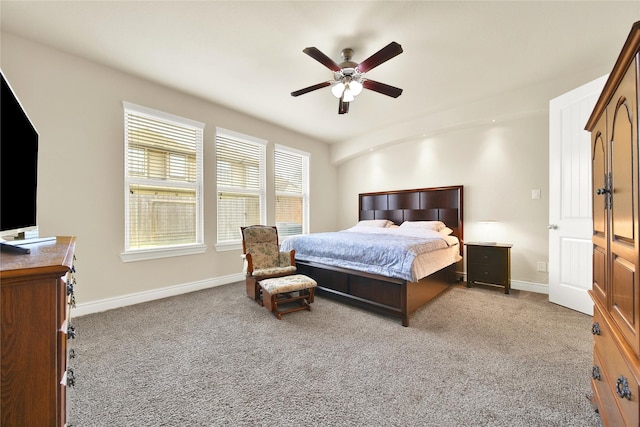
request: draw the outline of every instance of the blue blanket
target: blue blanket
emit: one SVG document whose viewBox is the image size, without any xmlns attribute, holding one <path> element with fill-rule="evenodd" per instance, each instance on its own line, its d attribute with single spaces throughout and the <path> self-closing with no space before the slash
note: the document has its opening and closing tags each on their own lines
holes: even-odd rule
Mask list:
<svg viewBox="0 0 640 427">
<path fill-rule="evenodd" d="M 399 235 L 350 232 L 326 232 L 288 237 L 282 244 L 281 250 L 286 251 L 294 249 L 296 253 L 296 259 L 321 263 L 411 281 L 418 281 L 412 274 L 412 266 L 414 259 L 419 255 L 437 249 L 449 247 L 447 241 L 441 238 L 422 238 Z"/>
</svg>

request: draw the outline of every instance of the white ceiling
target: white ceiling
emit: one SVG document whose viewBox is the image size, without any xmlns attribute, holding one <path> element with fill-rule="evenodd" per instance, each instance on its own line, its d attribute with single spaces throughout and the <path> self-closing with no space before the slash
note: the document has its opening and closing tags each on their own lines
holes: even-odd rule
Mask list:
<svg viewBox="0 0 640 427">
<path fill-rule="evenodd" d="M 200 97 L 330 143 L 341 142 L 381 130 L 399 122 L 428 116 L 438 111 L 524 87 L 613 63 L 634 21 L 640 19 L 640 1 L 549 1 L 545 2 L 415 1 L 295 1 L 285 2 L 263 1 L 0 1 L 1 31 L 6 31 Z M 403 45 L 404 53 L 370 71 L 366 77 L 405 89 L 397 100 L 365 89 L 352 104 L 348 115 L 337 115 L 338 103 L 327 87 L 295 98 L 289 92 L 331 79 L 332 72 L 302 52 L 305 47 L 314 46 L 339 63 L 341 49 L 349 47 L 355 50 L 353 61 L 360 62 L 393 40 Z"/>
</svg>

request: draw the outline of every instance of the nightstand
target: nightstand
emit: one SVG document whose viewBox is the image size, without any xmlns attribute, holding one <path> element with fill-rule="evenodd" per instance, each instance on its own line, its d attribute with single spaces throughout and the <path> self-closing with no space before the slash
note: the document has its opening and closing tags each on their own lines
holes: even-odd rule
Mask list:
<svg viewBox="0 0 640 427">
<path fill-rule="evenodd" d="M 505 294 L 510 293 L 510 250 L 513 245 L 500 243 L 492 244 L 473 242 L 469 242 L 464 244 L 467 248 L 466 260 L 467 258 L 467 287 L 470 287 L 472 283 L 478 283 L 498 285 L 505 288 Z"/>
</svg>

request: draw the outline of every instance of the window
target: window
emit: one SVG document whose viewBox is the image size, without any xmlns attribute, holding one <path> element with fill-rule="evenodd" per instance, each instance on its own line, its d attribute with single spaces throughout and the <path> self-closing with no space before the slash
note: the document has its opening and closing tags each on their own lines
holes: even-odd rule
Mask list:
<svg viewBox="0 0 640 427">
<path fill-rule="evenodd" d="M 203 238 L 202 183 L 203 123 L 198 122 L 147 108 L 124 102 L 125 135 L 125 253 L 121 257 L 126 261 L 204 252 Z"/>
<path fill-rule="evenodd" d="M 274 163 L 275 177 L 275 188 L 276 206 L 275 217 L 279 238 L 308 232 L 308 192 L 309 154 L 278 145 L 275 149 L 275 159 Z"/>
<path fill-rule="evenodd" d="M 240 227 L 257 224 L 264 224 L 266 220 L 265 185 L 265 155 L 267 141 L 220 128 L 216 129 L 217 206 L 217 249 L 236 249 L 241 242 Z"/>
</svg>

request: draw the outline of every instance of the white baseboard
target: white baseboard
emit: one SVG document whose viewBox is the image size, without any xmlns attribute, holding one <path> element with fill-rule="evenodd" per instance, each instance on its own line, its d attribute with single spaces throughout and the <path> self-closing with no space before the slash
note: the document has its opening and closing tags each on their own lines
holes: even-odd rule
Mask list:
<svg viewBox="0 0 640 427">
<path fill-rule="evenodd" d="M 516 280 L 511 280 L 511 288 L 514 289 L 532 292 L 545 294 L 549 294 L 548 285 L 549 284 L 520 281 Z"/>
<path fill-rule="evenodd" d="M 209 279 L 200 281 L 176 285 L 164 288 L 157 289 L 105 299 L 86 302 L 87 303 L 78 303 L 72 312 L 72 317 L 77 317 L 141 303 L 160 299 L 205 289 L 240 281 L 244 281 L 245 277 L 241 272 L 237 274 Z"/>
<path fill-rule="evenodd" d="M 546 294 L 549 295 L 548 284 L 542 283 L 529 282 L 517 280 L 511 280 L 511 289 L 520 290 L 531 292 Z M 462 278 L 462 280 L 466 282 L 466 273 L 459 272 Z"/>
<path fill-rule="evenodd" d="M 237 274 L 214 278 L 157 289 L 100 300 L 91 301 L 84 303 L 78 303 L 72 312 L 72 316 L 76 317 L 151 301 L 187 293 L 210 288 L 236 282 L 243 281 L 245 277 L 241 272 Z M 511 288 L 514 289 L 545 294 L 548 294 L 548 284 L 511 280 Z M 467 276 L 463 274 L 465 281 Z"/>
</svg>

